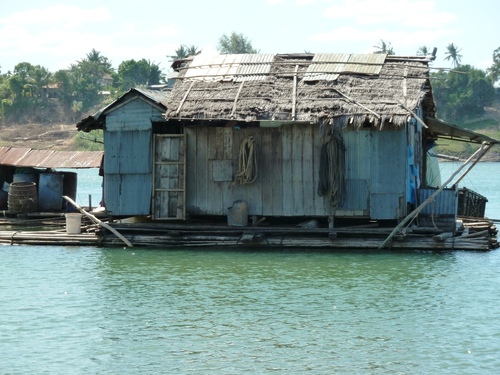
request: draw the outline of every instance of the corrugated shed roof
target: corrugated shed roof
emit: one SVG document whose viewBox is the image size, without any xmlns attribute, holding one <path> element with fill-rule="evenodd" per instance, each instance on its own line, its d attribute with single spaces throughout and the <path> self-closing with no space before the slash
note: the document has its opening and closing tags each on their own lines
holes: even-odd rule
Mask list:
<svg viewBox="0 0 500 375">
<path fill-rule="evenodd" d="M 42 150 L 38 150 L 27 148 L 0 147 L 0 165 L 20 167 L 49 168 L 69 168 L 73 169 L 88 168 L 99 168 L 104 151 L 64 151 Z"/>
</svg>

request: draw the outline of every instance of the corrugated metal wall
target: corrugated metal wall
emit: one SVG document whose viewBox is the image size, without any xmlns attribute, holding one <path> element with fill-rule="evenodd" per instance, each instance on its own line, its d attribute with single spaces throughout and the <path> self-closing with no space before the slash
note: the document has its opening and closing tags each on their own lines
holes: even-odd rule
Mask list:
<svg viewBox="0 0 500 375">
<path fill-rule="evenodd" d="M 161 116 L 161 112 L 139 98 L 126 104 L 107 114 L 104 136 L 105 156 L 104 166 L 105 170 L 104 187 L 104 195 L 107 212 L 111 215 L 119 216 L 124 215 L 148 215 L 151 211 L 152 177 L 152 129 L 151 118 Z"/>
<path fill-rule="evenodd" d="M 321 140 L 320 127 L 312 124 L 295 124 L 272 128 L 248 128 L 240 129 L 216 127 L 186 127 L 187 141 L 187 188 L 186 205 L 188 213 L 197 214 L 226 215 L 233 202 L 240 199 L 248 202 L 250 215 L 275 216 L 330 216 L 332 212 L 328 198 L 317 194 L 319 175 Z M 371 209 L 376 215 L 376 219 L 395 219 L 401 212 L 400 205 L 404 203 L 406 180 L 406 154 L 405 131 L 382 131 L 361 130 L 342 132 L 346 148 L 346 179 L 347 195 L 343 205 L 336 210 L 335 215 L 339 217 L 368 217 Z M 237 171 L 241 143 L 247 136 L 253 136 L 257 147 L 259 175 L 253 184 L 241 185 L 233 181 Z"/>
</svg>

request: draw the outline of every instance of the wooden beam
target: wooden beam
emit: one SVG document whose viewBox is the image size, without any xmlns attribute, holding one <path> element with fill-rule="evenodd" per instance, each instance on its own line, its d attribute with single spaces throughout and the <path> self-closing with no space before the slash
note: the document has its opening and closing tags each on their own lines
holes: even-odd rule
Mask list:
<svg viewBox="0 0 500 375">
<path fill-rule="evenodd" d="M 119 238 L 129 247 L 133 247 L 132 243 L 128 240 L 115 229 L 110 226 L 106 223 L 103 222 L 93 215 L 89 213 L 82 208 L 77 203 L 67 196 L 63 196 L 63 198 L 73 205 L 76 208 L 84 215 L 88 217 L 97 224 L 107 229 L 117 236 Z"/>
</svg>

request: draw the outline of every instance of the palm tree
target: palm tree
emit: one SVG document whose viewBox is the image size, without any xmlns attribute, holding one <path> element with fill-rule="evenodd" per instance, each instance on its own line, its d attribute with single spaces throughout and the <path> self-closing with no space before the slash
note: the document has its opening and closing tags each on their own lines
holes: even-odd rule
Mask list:
<svg viewBox="0 0 500 375">
<path fill-rule="evenodd" d="M 427 46 L 423 46 L 419 47 L 419 48 L 417 52 L 417 55 L 420 55 L 425 56 L 429 54 L 430 54 L 430 52 Z"/>
<path fill-rule="evenodd" d="M 108 72 L 112 71 L 111 70 L 112 65 L 108 58 L 104 56 L 98 51 L 94 49 L 92 49 L 88 54 L 87 52 L 86 58 L 83 59 L 79 62 L 88 62 L 93 63 L 104 68 L 104 71 Z"/>
<path fill-rule="evenodd" d="M 375 46 L 373 47 L 377 49 L 378 50 L 373 53 L 375 54 L 383 54 L 394 55 L 395 53 L 393 47 L 392 47 L 390 42 L 388 43 L 381 39 L 380 44 L 381 45 Z"/>
<path fill-rule="evenodd" d="M 189 46 L 189 47 L 185 45 L 180 45 L 178 49 L 175 51 L 175 55 L 168 56 L 166 56 L 172 60 L 178 60 L 186 58 L 190 56 L 192 56 L 199 55 L 202 51 L 198 49 L 199 48 L 193 45 Z"/>
<path fill-rule="evenodd" d="M 451 60 L 452 64 L 453 69 L 454 68 L 460 65 L 462 55 L 458 53 L 462 50 L 460 49 L 452 43 L 451 43 L 447 46 L 447 50 L 445 60 Z"/>
<path fill-rule="evenodd" d="M 33 66 L 33 70 L 29 78 L 28 83 L 33 94 L 40 97 L 42 90 L 42 88 L 50 83 L 52 76 L 48 69 L 39 65 Z"/>
</svg>

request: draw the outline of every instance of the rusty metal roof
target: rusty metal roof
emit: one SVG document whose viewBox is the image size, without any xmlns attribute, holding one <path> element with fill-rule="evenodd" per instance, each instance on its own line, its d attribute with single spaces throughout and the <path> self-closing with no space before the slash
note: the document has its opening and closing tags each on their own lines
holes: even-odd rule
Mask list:
<svg viewBox="0 0 500 375">
<path fill-rule="evenodd" d="M 85 168 L 99 168 L 104 151 L 64 151 L 42 150 L 38 150 L 27 148 L 0 147 L 0 165 L 14 166 L 19 167 L 50 168 L 70 168 L 74 169 Z"/>
</svg>

